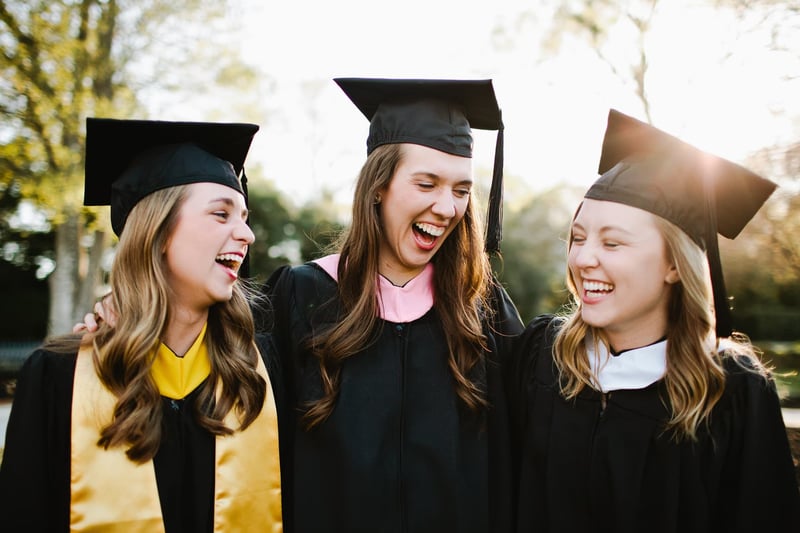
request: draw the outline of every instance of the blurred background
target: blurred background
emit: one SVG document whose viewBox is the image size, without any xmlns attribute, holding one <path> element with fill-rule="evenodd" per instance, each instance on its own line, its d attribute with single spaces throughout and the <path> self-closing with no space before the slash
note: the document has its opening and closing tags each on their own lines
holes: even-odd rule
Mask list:
<svg viewBox="0 0 800 533">
<path fill-rule="evenodd" d="M 800 177 L 800 9 L 797 1 L 755 0 L 440 0 L 303 2 L 166 0 L 1 0 L 0 13 L 0 287 L 5 303 L 0 309 L 0 394 L 13 396 L 14 374 L 24 358 L 46 335 L 68 332 L 103 293 L 115 245 L 106 208 L 83 208 L 83 146 L 86 116 L 259 123 L 246 168 L 250 186 L 251 223 L 258 238 L 251 255 L 251 274 L 263 281 L 278 265 L 312 260 L 348 222 L 354 181 L 366 155 L 367 122 L 331 80 L 338 76 L 492 78 L 504 116 L 506 197 L 502 261 L 495 262 L 499 275 L 527 322 L 538 313 L 558 311 L 564 302 L 564 242 L 568 221 L 583 191 L 595 178 L 607 112 L 611 107 L 650 123 L 699 147 L 744 165 L 779 183 L 780 188 L 734 243 L 722 239 L 723 266 L 737 329 L 749 335 L 775 368 L 787 418 L 800 403 Z M 494 150 L 494 132 L 475 132 L 476 198 L 485 206 Z"/>
</svg>

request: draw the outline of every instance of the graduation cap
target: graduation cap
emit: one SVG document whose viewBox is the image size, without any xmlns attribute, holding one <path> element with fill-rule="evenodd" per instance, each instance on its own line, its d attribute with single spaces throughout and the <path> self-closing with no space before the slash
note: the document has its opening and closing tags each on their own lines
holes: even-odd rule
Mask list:
<svg viewBox="0 0 800 533">
<path fill-rule="evenodd" d="M 84 204 L 88 206 L 111 205 L 112 229 L 119 237 L 131 210 L 143 197 L 163 188 L 200 182 L 214 182 L 231 187 L 246 196 L 246 178 L 242 172 L 244 162 L 253 137 L 260 127 L 253 124 L 225 123 L 180 122 L 87 118 Z M 237 176 L 242 173 L 241 183 Z"/>
<path fill-rule="evenodd" d="M 702 151 L 654 127 L 612 109 L 609 114 L 599 167 L 600 177 L 585 194 L 586 198 L 622 203 L 651 212 L 675 224 L 694 240 L 706 252 L 710 268 L 716 315 L 718 337 L 731 336 L 732 321 L 726 293 L 719 252 L 717 233 L 733 240 L 737 236 L 776 188 L 776 184 L 739 165 Z"/>
<path fill-rule="evenodd" d="M 423 145 L 451 154 L 466 157 L 472 157 L 472 128 L 498 131 L 495 152 L 495 157 L 487 220 L 486 250 L 490 253 L 498 251 L 502 235 L 503 123 L 491 80 L 388 79 L 370 78 L 336 78 L 335 81 L 370 122 L 367 150 L 368 155 L 377 147 L 385 144 L 408 143 Z"/>
</svg>

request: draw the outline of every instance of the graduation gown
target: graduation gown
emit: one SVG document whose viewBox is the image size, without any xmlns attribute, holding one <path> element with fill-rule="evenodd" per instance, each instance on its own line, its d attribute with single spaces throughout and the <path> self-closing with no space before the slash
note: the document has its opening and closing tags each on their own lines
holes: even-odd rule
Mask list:
<svg viewBox="0 0 800 533">
<path fill-rule="evenodd" d="M 323 395 L 318 361 L 302 343 L 317 329 L 336 320 L 336 281 L 316 263 L 278 269 L 266 284 L 276 317 L 273 334 L 284 375 L 292 415 L 291 428 L 281 426 L 283 471 L 292 470 L 293 502 L 284 501 L 284 526 L 297 532 L 468 532 L 507 531 L 510 526 L 510 463 L 507 451 L 507 422 L 498 357 L 508 337 L 493 333 L 487 320 L 486 329 L 490 351 L 477 372 L 485 384 L 493 407 L 481 417 L 469 414 L 460 406 L 447 362 L 447 348 L 439 316 L 433 307 L 417 319 L 405 322 L 379 319 L 374 344 L 345 360 L 341 369 L 340 390 L 332 414 L 318 426 L 308 431 L 301 419 L 304 404 Z M 503 290 L 498 292 L 496 329 L 517 334 L 522 328 L 517 312 Z M 284 494 L 289 489 L 284 479 Z"/>
<path fill-rule="evenodd" d="M 70 450 L 71 414 L 76 355 L 54 353 L 39 348 L 28 358 L 20 371 L 9 421 L 0 474 L 0 530 L 12 532 L 68 532 L 70 522 Z M 164 526 L 167 533 L 212 532 L 214 519 L 215 453 L 216 437 L 196 423 L 193 411 L 202 384 L 181 400 L 162 397 L 164 433 L 161 445 L 153 461 Z"/>
<path fill-rule="evenodd" d="M 661 379 L 642 389 L 615 390 L 605 394 L 585 389 L 575 401 L 565 401 L 559 393 L 551 349 L 556 330 L 550 316 L 534 320 L 519 339 L 512 357 L 508 378 L 514 433 L 514 463 L 519 478 L 517 498 L 518 532 L 594 531 L 601 532 L 710 532 L 794 531 L 800 522 L 800 501 L 787 439 L 774 384 L 740 366 L 730 357 L 724 359 L 726 382 L 724 394 L 712 411 L 709 427 L 701 429 L 698 442 L 676 443 L 661 431 L 670 413 L 660 400 L 667 396 Z"/>
</svg>

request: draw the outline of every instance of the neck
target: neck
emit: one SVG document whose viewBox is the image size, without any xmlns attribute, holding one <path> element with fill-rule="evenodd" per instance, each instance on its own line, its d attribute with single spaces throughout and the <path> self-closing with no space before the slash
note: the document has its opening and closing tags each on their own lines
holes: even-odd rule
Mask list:
<svg viewBox="0 0 800 533">
<path fill-rule="evenodd" d="M 398 271 L 400 270 L 390 268 L 384 265 L 384 266 L 379 267 L 379 274 L 382 276 L 394 285 L 398 287 L 403 287 L 410 281 L 419 275 L 423 271 L 425 267 L 413 270 L 406 270 Z"/>
<path fill-rule="evenodd" d="M 185 355 L 196 339 L 202 329 L 208 318 L 208 312 L 207 308 L 204 312 L 191 311 L 186 309 L 173 309 L 172 317 L 165 331 L 161 342 L 170 348 L 176 355 L 181 356 Z"/>
<path fill-rule="evenodd" d="M 665 338 L 666 334 L 665 329 L 664 331 L 651 333 L 617 334 L 607 331 L 605 333 L 609 344 L 609 348 L 615 353 L 620 353 L 625 351 L 639 348 L 653 344 L 660 341 Z"/>
</svg>

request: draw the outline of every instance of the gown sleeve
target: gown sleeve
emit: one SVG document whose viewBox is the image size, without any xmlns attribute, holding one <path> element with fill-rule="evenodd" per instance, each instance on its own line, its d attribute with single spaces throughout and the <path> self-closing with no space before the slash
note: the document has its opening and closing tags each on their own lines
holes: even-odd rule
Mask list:
<svg viewBox="0 0 800 533">
<path fill-rule="evenodd" d="M 526 419 L 526 391 L 528 383 L 533 379 L 537 358 L 543 349 L 549 349 L 552 344 L 554 331 L 551 325 L 555 323 L 555 316 L 547 314 L 536 317 L 526 326 L 523 332 L 514 339 L 508 355 L 508 359 L 504 368 L 504 379 L 511 417 L 512 435 L 512 442 L 520 442 L 521 433 Z"/>
<path fill-rule="evenodd" d="M 719 507 L 722 511 L 721 522 L 728 521 L 728 531 L 787 531 L 800 524 L 800 494 L 796 480 L 786 431 L 774 382 L 739 366 L 731 361 L 727 361 L 728 377 L 727 389 L 731 408 L 726 410 L 720 428 L 732 437 L 720 478 L 721 499 Z M 726 435 L 714 435 L 716 442 L 725 442 Z"/>
<path fill-rule="evenodd" d="M 269 331 L 257 336 L 257 341 L 263 357 L 268 357 L 272 361 L 267 367 L 275 385 L 276 406 L 279 425 L 279 445 L 283 517 L 284 532 L 291 533 L 294 529 L 293 511 L 294 507 L 294 436 L 296 423 L 295 397 L 292 373 L 291 318 L 292 299 L 291 294 L 293 285 L 292 270 L 290 266 L 282 266 L 272 273 L 262 288 L 262 294 L 268 298 L 271 311 L 269 322 Z"/>
<path fill-rule="evenodd" d="M 503 287 L 496 280 L 492 286 L 490 301 L 493 310 L 487 333 L 489 339 L 486 367 L 487 396 L 489 403 L 488 422 L 489 444 L 489 497 L 490 531 L 495 532 L 511 531 L 513 521 L 513 502 L 511 498 L 511 462 L 508 452 L 510 444 L 509 437 L 508 408 L 504 391 L 503 377 L 503 366 L 508 356 L 514 337 L 522 331 L 523 325 L 515 305 Z"/>
<path fill-rule="evenodd" d="M 0 472 L 0 524 L 4 531 L 67 531 L 69 527 L 69 441 L 72 395 L 72 383 L 75 365 L 75 356 L 55 354 L 38 349 L 26 361 L 20 371 L 8 425 Z"/>
</svg>

